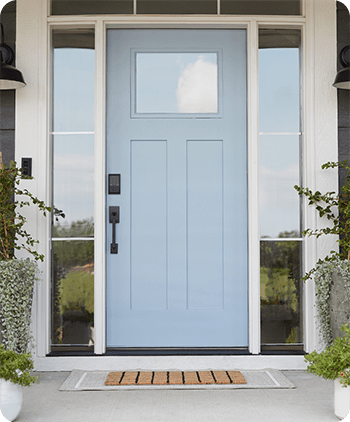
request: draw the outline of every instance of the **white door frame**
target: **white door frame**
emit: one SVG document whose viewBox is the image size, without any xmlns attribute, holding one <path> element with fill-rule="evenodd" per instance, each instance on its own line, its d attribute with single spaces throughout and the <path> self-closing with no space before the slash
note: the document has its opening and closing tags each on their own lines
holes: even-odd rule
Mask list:
<svg viewBox="0 0 350 422">
<path fill-rule="evenodd" d="M 51 190 L 50 111 L 50 28 L 77 26 L 95 27 L 96 80 L 95 113 L 95 273 L 95 354 L 105 353 L 105 256 L 101 251 L 105 250 L 105 38 L 107 27 L 128 28 L 194 28 L 246 28 L 248 48 L 248 189 L 249 213 L 248 217 L 249 233 L 249 350 L 254 356 L 260 353 L 260 309 L 258 191 L 258 119 L 251 116 L 258 116 L 258 28 L 269 26 L 283 28 L 291 26 L 301 28 L 303 35 L 303 90 L 302 94 L 304 129 L 304 183 L 312 189 L 317 185 L 317 189 L 337 190 L 337 171 L 326 175 L 320 172 L 320 165 L 327 160 L 337 160 L 337 93 L 332 84 L 336 71 L 336 9 L 334 0 L 303 0 L 303 16 L 187 16 L 64 16 L 48 16 L 49 0 L 17 0 L 17 67 L 23 72 L 28 87 L 16 91 L 16 162 L 23 156 L 33 156 L 33 173 L 36 180 L 23 182 L 34 194 L 50 204 Z M 50 221 L 36 214 L 35 210 L 29 210 L 28 230 L 40 240 L 39 251 L 47 257 L 41 267 L 43 280 L 36 289 L 33 316 L 33 328 L 37 346 L 35 352 L 37 369 L 62 368 L 74 367 L 95 364 L 100 367 L 101 358 L 44 358 L 50 350 L 50 274 Z M 314 315 L 314 288 L 311 282 L 304 286 L 304 335 L 306 351 L 313 350 L 318 341 Z M 329 249 L 334 247 L 334 239 L 305 239 L 304 269 L 310 269 L 318 257 L 324 256 Z M 302 357 L 275 358 L 276 365 L 280 367 L 300 367 Z M 319 223 L 316 212 L 305 206 L 304 213 L 305 227 L 316 227 Z M 265 362 L 265 356 L 231 357 L 236 362 L 253 358 L 258 366 Z M 205 359 L 209 362 L 220 362 L 220 357 L 211 356 Z M 120 363 L 124 358 L 115 357 Z"/>
</svg>

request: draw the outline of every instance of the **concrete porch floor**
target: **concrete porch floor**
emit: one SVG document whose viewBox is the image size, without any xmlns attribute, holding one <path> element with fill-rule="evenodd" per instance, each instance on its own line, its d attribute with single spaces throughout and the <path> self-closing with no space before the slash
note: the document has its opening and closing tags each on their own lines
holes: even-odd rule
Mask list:
<svg viewBox="0 0 350 422">
<path fill-rule="evenodd" d="M 116 422 L 125 421 L 136 422 L 140 421 L 165 422 L 220 421 L 241 422 L 245 421 L 274 422 L 330 422 L 339 420 L 333 413 L 333 382 L 324 380 L 302 371 L 285 371 L 283 372 L 298 388 L 288 390 L 276 389 L 194 390 L 167 390 L 114 391 L 108 392 L 97 391 L 81 392 L 60 392 L 59 388 L 68 376 L 70 372 L 40 372 L 40 383 L 24 389 L 24 403 L 20 414 L 16 422 Z"/>
</svg>

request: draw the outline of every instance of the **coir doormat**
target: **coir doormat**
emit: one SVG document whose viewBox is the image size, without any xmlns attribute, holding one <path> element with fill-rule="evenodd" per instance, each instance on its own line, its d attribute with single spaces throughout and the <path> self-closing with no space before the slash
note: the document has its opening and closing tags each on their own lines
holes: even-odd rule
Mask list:
<svg viewBox="0 0 350 422">
<path fill-rule="evenodd" d="M 105 384 L 107 386 L 130 385 L 197 385 L 220 384 L 246 384 L 246 381 L 241 372 L 237 371 L 167 371 L 154 371 L 150 372 L 144 371 L 132 371 L 128 372 L 110 372 L 107 377 Z"/>
<path fill-rule="evenodd" d="M 106 379 L 110 380 L 112 376 L 108 377 L 111 371 L 83 370 L 73 370 L 60 388 L 60 391 L 102 391 L 125 390 L 158 389 L 286 389 L 295 388 L 294 384 L 279 370 L 269 368 L 267 369 L 232 371 L 228 370 L 232 383 L 224 384 L 219 383 L 221 379 L 221 374 L 225 373 L 228 380 L 226 371 L 219 371 L 213 370 L 216 381 L 215 383 L 205 383 L 213 380 L 213 376 L 210 371 L 159 371 L 157 375 L 145 375 L 145 371 L 136 372 L 126 371 L 123 378 L 125 383 L 130 378 L 134 383 L 138 375 L 138 383 L 122 384 L 121 379 L 123 372 L 119 372 L 114 377 L 117 383 L 112 385 L 106 385 Z M 238 384 L 233 382 L 234 378 L 233 373 L 239 372 L 244 378 L 246 382 Z M 168 383 L 168 372 L 169 374 L 169 380 L 177 378 L 179 384 L 172 384 Z M 144 378 L 148 377 L 147 382 L 151 382 L 153 376 L 153 384 L 139 384 Z M 186 382 L 186 372 L 188 382 L 192 378 L 196 383 L 190 384 Z M 208 378 L 204 377 L 204 373 L 208 374 Z M 197 372 L 201 381 L 200 383 L 198 379 Z M 147 372 L 147 374 L 153 374 L 153 372 Z M 185 383 L 182 382 L 184 377 Z"/>
</svg>

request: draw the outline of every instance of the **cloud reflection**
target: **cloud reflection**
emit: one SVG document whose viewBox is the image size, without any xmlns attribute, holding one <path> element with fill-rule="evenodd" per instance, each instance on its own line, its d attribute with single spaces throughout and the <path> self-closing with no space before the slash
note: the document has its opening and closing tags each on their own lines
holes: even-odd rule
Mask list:
<svg viewBox="0 0 350 422">
<path fill-rule="evenodd" d="M 177 100 L 177 108 L 179 113 L 216 113 L 218 109 L 217 64 L 205 60 L 204 56 L 200 56 L 194 63 L 189 63 L 183 70 L 179 78 L 176 94 Z"/>
</svg>

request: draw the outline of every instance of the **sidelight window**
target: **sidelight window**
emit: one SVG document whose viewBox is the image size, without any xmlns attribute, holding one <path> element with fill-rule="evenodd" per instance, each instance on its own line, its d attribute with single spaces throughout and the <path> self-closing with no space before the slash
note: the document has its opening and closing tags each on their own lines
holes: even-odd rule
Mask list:
<svg viewBox="0 0 350 422">
<path fill-rule="evenodd" d="M 94 84 L 95 70 L 94 31 L 84 30 L 69 31 L 57 30 L 53 31 L 53 88 L 52 97 L 53 119 L 51 136 L 53 160 L 53 208 L 52 239 L 52 345 L 93 345 L 94 297 Z"/>
<path fill-rule="evenodd" d="M 301 182 L 302 131 L 300 109 L 300 30 L 281 30 L 261 29 L 259 35 L 259 119 L 260 189 L 259 193 L 260 209 L 260 238 L 261 318 L 261 341 L 263 347 L 275 347 L 282 344 L 288 344 L 295 348 L 302 345 L 303 339 L 301 267 L 302 262 L 301 214 L 299 197 L 293 187 Z"/>
</svg>

